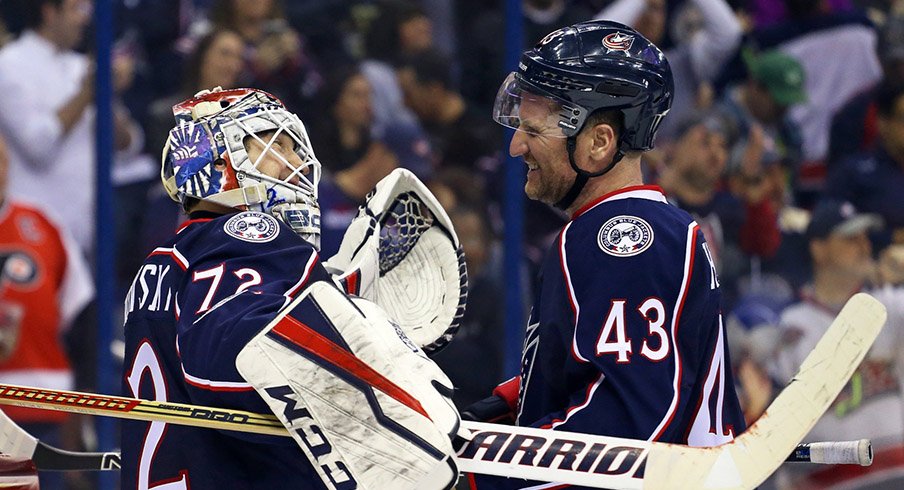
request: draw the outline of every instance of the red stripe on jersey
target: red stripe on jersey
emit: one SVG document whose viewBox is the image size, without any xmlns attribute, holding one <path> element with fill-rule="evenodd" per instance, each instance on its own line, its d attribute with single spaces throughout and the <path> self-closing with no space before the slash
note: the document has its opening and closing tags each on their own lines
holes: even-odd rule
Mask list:
<svg viewBox="0 0 904 490">
<path fill-rule="evenodd" d="M 565 248 L 566 238 L 566 234 L 572 223 L 568 223 L 559 234 L 558 245 L 560 260 L 560 266 L 563 276 L 569 303 L 571 307 L 574 317 L 574 332 L 576 337 L 579 313 L 579 306 L 576 301 L 573 288 L 571 282 L 570 273 L 568 268 Z M 575 361 L 579 363 L 585 363 L 589 362 L 586 358 L 582 357 L 577 350 L 576 342 L 573 339 L 571 347 L 571 354 Z"/>
<path fill-rule="evenodd" d="M 177 234 L 182 232 L 184 229 L 193 224 L 200 223 L 208 222 L 213 220 L 213 218 L 203 218 L 197 219 L 188 220 L 183 223 L 177 227 L 176 232 Z"/>
<path fill-rule="evenodd" d="M 430 418 L 418 401 L 403 389 L 376 371 L 344 348 L 334 343 L 311 328 L 290 316 L 286 315 L 273 327 L 272 332 L 357 378 L 362 380 L 425 417 Z"/>
<path fill-rule="evenodd" d="M 674 418 L 678 406 L 680 401 L 680 394 L 682 373 L 681 368 L 681 354 L 678 348 L 677 336 L 684 304 L 687 296 L 687 292 L 691 282 L 695 258 L 697 237 L 700 228 L 695 222 L 688 233 L 688 249 L 685 266 L 684 276 L 675 311 L 672 328 L 672 339 L 675 356 L 676 370 L 674 385 L 675 394 L 666 420 L 654 434 L 650 440 L 657 441 L 662 435 L 671 423 Z"/>
<path fill-rule="evenodd" d="M 663 189 L 657 185 L 636 185 L 615 190 L 596 199 L 583 206 L 573 213 L 571 219 L 573 220 L 598 204 L 614 196 L 629 192 L 641 190 L 648 190 L 657 192 L 664 195 Z"/>
<path fill-rule="evenodd" d="M 176 252 L 175 248 L 161 248 L 156 249 L 149 254 L 149 257 L 157 255 L 169 256 L 183 271 L 186 271 L 188 264 L 185 262 L 183 257 Z"/>
<path fill-rule="evenodd" d="M 564 277 L 567 290 L 569 303 L 575 316 L 575 322 L 577 319 L 577 313 L 578 309 L 573 296 L 573 292 L 570 279 L 570 274 L 568 270 L 565 254 L 565 234 L 571 224 L 565 226 L 559 236 L 559 244 L 560 266 Z"/>
<path fill-rule="evenodd" d="M 544 429 L 553 429 L 566 422 L 567 422 L 572 413 L 580 410 L 588 406 L 593 397 L 596 390 L 601 383 L 605 378 L 605 373 L 600 373 L 596 380 L 586 388 L 585 398 L 581 404 L 568 407 L 565 411 L 565 419 L 554 419 L 539 428 Z"/>
<path fill-rule="evenodd" d="M 312 270 L 315 264 L 318 262 L 319 258 L 317 252 L 313 252 L 308 262 L 305 267 L 303 275 L 300 281 L 287 292 L 286 295 L 294 299 L 296 294 L 301 291 L 308 281 Z"/>
</svg>

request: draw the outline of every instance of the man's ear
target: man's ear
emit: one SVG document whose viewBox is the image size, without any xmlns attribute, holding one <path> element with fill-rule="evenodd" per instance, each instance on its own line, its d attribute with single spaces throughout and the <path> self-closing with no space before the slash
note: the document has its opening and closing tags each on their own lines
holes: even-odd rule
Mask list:
<svg viewBox="0 0 904 490">
<path fill-rule="evenodd" d="M 607 163 L 616 152 L 618 143 L 618 138 L 614 128 L 609 123 L 599 123 L 589 129 L 588 134 L 590 138 L 589 145 L 589 155 L 593 161 L 602 161 Z"/>
</svg>

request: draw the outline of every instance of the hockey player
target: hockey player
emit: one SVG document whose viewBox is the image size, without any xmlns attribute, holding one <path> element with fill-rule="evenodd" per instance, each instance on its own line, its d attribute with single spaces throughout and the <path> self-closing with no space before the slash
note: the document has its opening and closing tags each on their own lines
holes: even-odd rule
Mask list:
<svg viewBox="0 0 904 490">
<path fill-rule="evenodd" d="M 122 487 L 142 489 L 311 489 L 446 488 L 457 478 L 449 436 L 458 424 L 448 379 L 382 315 L 378 306 L 341 294 L 318 257 L 319 223 L 317 188 L 321 170 L 301 121 L 270 94 L 251 89 L 205 91 L 173 107 L 177 122 L 164 149 L 161 176 L 169 195 L 181 203 L 190 217 L 170 241 L 155 249 L 138 271 L 125 302 L 126 352 L 122 392 L 138 398 L 274 413 L 287 427 L 294 439 L 148 422 L 124 421 L 122 429 Z"/>
<path fill-rule="evenodd" d="M 488 408 L 506 401 L 518 425 L 709 447 L 728 442 L 745 428 L 730 372 L 721 317 L 719 281 L 700 228 L 687 213 L 667 203 L 661 188 L 642 184 L 641 153 L 652 148 L 656 128 L 670 108 L 674 84 L 668 62 L 658 48 L 629 27 L 608 20 L 581 23 L 552 32 L 522 56 L 518 68 L 501 85 L 494 106 L 494 120 L 516 130 L 510 144 L 510 154 L 523 159 L 527 167 L 526 196 L 560 208 L 570 216 L 543 265 L 526 332 L 520 375 L 499 386 L 492 397 L 465 410 L 464 418 L 488 419 L 495 414 Z M 472 477 L 475 488 L 521 488 L 527 486 L 524 480 Z"/>
</svg>

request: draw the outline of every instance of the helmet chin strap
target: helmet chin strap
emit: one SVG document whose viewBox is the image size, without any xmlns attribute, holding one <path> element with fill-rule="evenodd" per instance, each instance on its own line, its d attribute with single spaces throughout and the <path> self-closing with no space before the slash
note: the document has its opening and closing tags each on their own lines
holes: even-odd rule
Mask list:
<svg viewBox="0 0 904 490">
<path fill-rule="evenodd" d="M 597 172 L 588 172 L 578 167 L 575 161 L 574 156 L 576 145 L 576 136 L 569 136 L 566 141 L 566 146 L 570 165 L 577 174 L 571 187 L 564 197 L 554 205 L 561 210 L 566 210 L 571 206 L 582 190 L 590 178 L 604 175 L 608 172 L 625 156 L 620 147 L 613 156 L 611 163 L 601 170 Z"/>
</svg>

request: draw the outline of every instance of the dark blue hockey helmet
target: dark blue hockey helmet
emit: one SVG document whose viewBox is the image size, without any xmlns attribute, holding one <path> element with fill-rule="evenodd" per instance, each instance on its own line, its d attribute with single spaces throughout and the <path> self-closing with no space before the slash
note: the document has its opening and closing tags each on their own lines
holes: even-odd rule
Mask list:
<svg viewBox="0 0 904 490">
<path fill-rule="evenodd" d="M 573 137 L 580 131 L 589 115 L 597 109 L 620 110 L 624 117 L 619 149 L 623 151 L 650 150 L 653 146 L 653 138 L 661 120 L 671 107 L 674 85 L 670 66 L 662 51 L 632 28 L 613 21 L 589 21 L 556 30 L 545 37 L 532 49 L 523 53 L 517 71 L 511 73 L 500 88 L 494 106 L 494 119 L 502 125 L 523 131 L 536 132 L 535 125 L 523 128 L 519 113 L 521 101 L 525 95 L 546 97 L 556 103 L 551 105 L 546 134 L 563 137 Z M 549 133 L 549 127 L 558 129 Z"/>
</svg>

